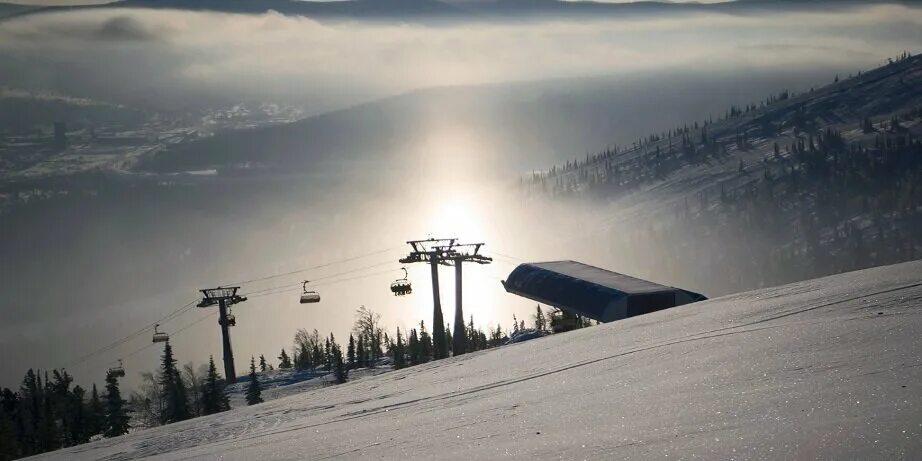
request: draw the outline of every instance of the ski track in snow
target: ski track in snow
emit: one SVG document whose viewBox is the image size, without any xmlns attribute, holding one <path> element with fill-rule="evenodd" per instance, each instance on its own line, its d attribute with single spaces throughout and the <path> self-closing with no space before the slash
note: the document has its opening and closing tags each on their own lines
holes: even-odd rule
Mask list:
<svg viewBox="0 0 922 461">
<path fill-rule="evenodd" d="M 41 459 L 242 459 L 418 458 L 439 459 L 512 457 L 582 459 L 668 458 L 673 459 L 906 458 L 922 450 L 922 308 L 922 260 L 738 294 L 603 325 L 355 380 L 345 385 L 317 388 L 257 405 L 46 454 Z"/>
</svg>

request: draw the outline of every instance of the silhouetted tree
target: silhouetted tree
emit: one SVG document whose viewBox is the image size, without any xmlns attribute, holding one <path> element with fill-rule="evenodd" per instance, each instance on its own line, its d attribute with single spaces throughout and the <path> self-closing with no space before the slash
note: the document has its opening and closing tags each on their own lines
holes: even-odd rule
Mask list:
<svg viewBox="0 0 922 461">
<path fill-rule="evenodd" d="M 250 371 L 249 376 L 249 383 L 245 397 L 248 406 L 264 402 L 261 396 L 261 388 L 256 371 L 255 362 L 255 358 L 251 357 Z"/>
<path fill-rule="evenodd" d="M 416 329 L 411 329 L 411 330 L 408 342 L 408 347 L 409 365 L 417 365 L 422 363 L 421 355 L 420 346 Z"/>
<path fill-rule="evenodd" d="M 419 340 L 419 357 L 420 363 L 425 363 L 433 359 L 433 346 L 431 338 L 425 327 L 424 321 L 420 321 Z"/>
<path fill-rule="evenodd" d="M 160 388 L 161 396 L 164 406 L 161 416 L 161 424 L 167 424 L 188 419 L 192 416 L 190 409 L 188 397 L 186 393 L 186 387 L 181 375 L 176 366 L 177 362 L 173 356 L 171 345 L 166 341 L 162 358 L 160 374 Z"/>
<path fill-rule="evenodd" d="M 546 319 L 540 305 L 537 305 L 536 309 L 535 320 L 535 329 L 539 331 L 543 331 L 546 329 L 547 325 Z"/>
<path fill-rule="evenodd" d="M 268 367 L 265 357 L 262 353 L 259 359 L 259 363 L 260 371 L 264 373 L 267 371 Z"/>
<path fill-rule="evenodd" d="M 356 357 L 356 345 L 354 336 L 350 333 L 349 339 L 349 343 L 347 349 L 347 368 L 351 369 L 355 367 Z"/>
<path fill-rule="evenodd" d="M 205 415 L 226 411 L 230 409 L 229 401 L 226 390 L 226 385 L 224 380 L 218 373 L 212 356 L 210 356 L 208 367 L 201 391 L 202 399 L 202 413 Z"/>
<path fill-rule="evenodd" d="M 278 368 L 281 369 L 291 369 L 292 365 L 291 361 L 283 347 L 278 358 L 280 361 Z"/>
<path fill-rule="evenodd" d="M 104 433 L 105 437 L 113 437 L 126 434 L 129 428 L 129 418 L 124 407 L 125 403 L 120 394 L 118 379 L 112 374 L 107 372 L 106 379 L 105 414 Z"/>
<path fill-rule="evenodd" d="M 335 341 L 333 334 L 331 332 L 330 337 L 332 363 L 332 367 L 335 380 L 339 384 L 345 383 L 348 378 L 348 370 L 346 366 L 341 348 Z"/>
<path fill-rule="evenodd" d="M 393 359 L 394 369 L 400 369 L 406 367 L 406 352 L 401 333 L 398 326 L 395 346 L 393 349 Z"/>
<path fill-rule="evenodd" d="M 87 404 L 87 414 L 86 429 L 88 436 L 92 437 L 94 435 L 102 433 L 105 422 L 105 410 L 101 401 L 100 400 L 97 388 L 94 382 L 91 392 L 89 400 Z"/>
</svg>

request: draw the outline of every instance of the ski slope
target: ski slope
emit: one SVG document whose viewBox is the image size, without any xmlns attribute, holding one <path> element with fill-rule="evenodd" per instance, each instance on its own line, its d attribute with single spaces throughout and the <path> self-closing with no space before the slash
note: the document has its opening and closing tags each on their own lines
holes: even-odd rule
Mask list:
<svg viewBox="0 0 922 461">
<path fill-rule="evenodd" d="M 249 460 L 356 458 L 494 459 L 499 458 L 550 459 L 823 459 L 912 458 L 922 450 L 922 260 L 723 297 L 565 334 L 556 335 L 296 394 L 259 405 L 46 454 L 46 459 L 204 459 Z"/>
</svg>

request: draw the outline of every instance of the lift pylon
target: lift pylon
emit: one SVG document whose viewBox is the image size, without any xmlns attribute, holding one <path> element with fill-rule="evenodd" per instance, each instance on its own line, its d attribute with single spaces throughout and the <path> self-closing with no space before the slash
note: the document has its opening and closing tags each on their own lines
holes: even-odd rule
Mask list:
<svg viewBox="0 0 922 461">
<path fill-rule="evenodd" d="M 407 256 L 399 260 L 401 264 L 422 263 L 430 263 L 432 281 L 433 299 L 433 322 L 432 326 L 433 354 L 433 359 L 440 359 L 448 357 L 448 346 L 445 336 L 445 326 L 440 303 L 438 272 L 438 264 L 449 265 L 447 259 L 452 253 L 452 247 L 457 242 L 456 238 L 431 238 L 423 240 L 415 240 L 406 242 L 411 246 L 412 250 Z"/>
<path fill-rule="evenodd" d="M 236 377 L 234 361 L 231 345 L 228 318 L 228 308 L 232 305 L 237 303 L 246 301 L 247 298 L 236 294 L 239 287 L 219 287 L 210 289 L 202 289 L 203 299 L 196 307 L 204 308 L 218 305 L 219 309 L 219 323 L 221 327 L 223 343 L 223 348 L 225 375 L 226 382 L 231 384 L 236 382 Z"/>
<path fill-rule="evenodd" d="M 467 353 L 467 337 L 464 324 L 464 317 L 462 304 L 462 262 L 473 262 L 479 264 L 491 264 L 492 258 L 479 254 L 480 249 L 484 243 L 464 244 L 455 243 L 449 248 L 442 248 L 445 260 L 450 261 L 455 268 L 455 293 L 456 299 L 455 320 L 452 339 L 452 349 L 453 355 L 461 355 Z"/>
</svg>

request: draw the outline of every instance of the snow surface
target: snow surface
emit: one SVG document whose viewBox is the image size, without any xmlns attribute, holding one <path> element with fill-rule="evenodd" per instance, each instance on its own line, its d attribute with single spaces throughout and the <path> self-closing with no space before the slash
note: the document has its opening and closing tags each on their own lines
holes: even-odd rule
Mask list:
<svg viewBox="0 0 922 461">
<path fill-rule="evenodd" d="M 321 366 L 314 370 L 300 370 L 292 369 L 282 370 L 278 369 L 257 373 L 260 382 L 261 396 L 264 401 L 274 400 L 307 391 L 334 385 L 335 379 L 332 374 L 325 371 Z M 246 406 L 246 394 L 250 381 L 248 375 L 238 377 L 237 383 L 228 386 L 228 395 L 231 408 L 237 408 Z M 356 379 L 392 371 L 389 357 L 380 360 L 375 368 L 360 368 L 350 371 L 350 377 Z"/>
<path fill-rule="evenodd" d="M 922 451 L 922 260 L 724 297 L 581 330 L 543 338 L 308 391 L 258 405 L 45 454 L 47 459 L 217 459 L 236 460 L 360 458 L 493 459 L 497 458 L 640 459 L 815 459 L 909 458 Z"/>
</svg>

